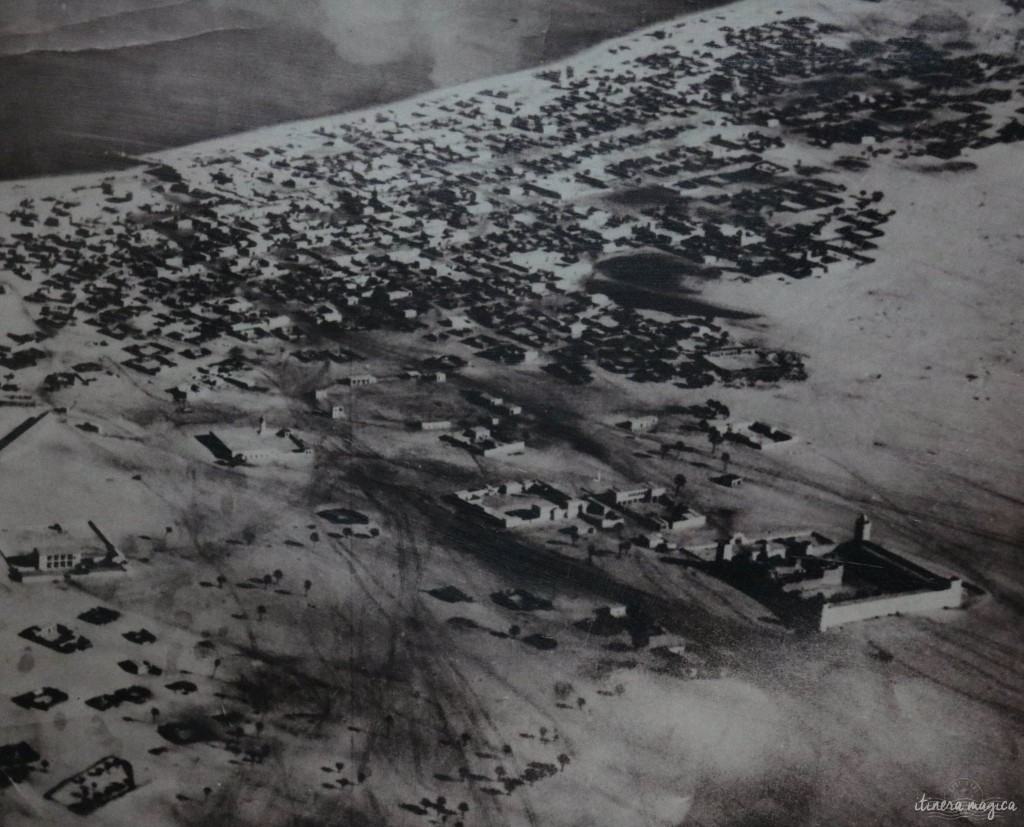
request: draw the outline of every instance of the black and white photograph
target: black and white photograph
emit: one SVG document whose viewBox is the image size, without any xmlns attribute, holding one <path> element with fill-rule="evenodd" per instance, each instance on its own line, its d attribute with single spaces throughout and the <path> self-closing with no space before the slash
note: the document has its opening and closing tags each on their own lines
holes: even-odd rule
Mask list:
<svg viewBox="0 0 1024 827">
<path fill-rule="evenodd" d="M 1024 823 L 1024 0 L 0 0 L 0 827 L 929 827 Z"/>
</svg>

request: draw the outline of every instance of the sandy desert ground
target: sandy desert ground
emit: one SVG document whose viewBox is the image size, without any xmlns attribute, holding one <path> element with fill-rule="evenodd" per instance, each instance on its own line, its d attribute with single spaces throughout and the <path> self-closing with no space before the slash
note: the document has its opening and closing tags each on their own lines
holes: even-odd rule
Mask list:
<svg viewBox="0 0 1024 827">
<path fill-rule="evenodd" d="M 931 170 L 923 159 L 878 155 L 864 169 L 831 171 L 850 192 L 881 190 L 891 217 L 868 265 L 841 264 L 807 279 L 725 277 L 678 285 L 712 306 L 737 312 L 723 321 L 738 340 L 804 355 L 807 381 L 691 390 L 603 373 L 589 386 L 569 385 L 531 365 L 503 368 L 475 359 L 439 391 L 408 383 L 345 392 L 346 418 L 336 422 L 311 410 L 306 391 L 363 370 L 386 376 L 439 352 L 419 331 L 353 331 L 342 344 L 367 358 L 361 365 L 302 366 L 276 340 L 216 342 L 211 360 L 240 347 L 253 358 L 258 392 L 227 386 L 182 407 L 164 393 L 192 370 L 183 364 L 153 377 L 127 370 L 93 327 L 74 323 L 47 339 L 39 375 L 94 357 L 103 366 L 96 381 L 48 393 L 30 386 L 34 408 L 0 407 L 0 432 L 44 408 L 52 413 L 0 454 L 0 552 L 55 540 L 95 542 L 86 522 L 93 519 L 132 561 L 128 577 L 0 585 L 0 745 L 26 741 L 50 764 L 0 792 L 0 823 L 18 826 L 75 822 L 43 793 L 107 754 L 132 762 L 136 788 L 86 819 L 96 824 L 293 825 L 858 825 L 927 823 L 913 803 L 966 776 L 992 796 L 1021 799 L 1022 696 L 1021 439 L 1022 168 L 1018 143 L 965 152 L 974 168 Z M 695 568 L 668 564 L 643 549 L 618 557 L 607 539 L 595 564 L 563 535 L 480 531 L 441 500 L 453 490 L 503 479 L 543 477 L 581 487 L 652 479 L 666 485 L 682 471 L 690 500 L 723 536 L 737 528 L 752 536 L 806 526 L 846 536 L 860 511 L 872 515 L 878 538 L 940 572 L 960 574 L 975 588 L 966 609 L 865 621 L 817 636 L 789 631 L 760 604 Z M 628 436 L 607 421 L 711 398 L 745 417 L 781 423 L 801 439 L 778 453 L 731 450 L 730 469 L 746 478 L 742 488 L 726 490 L 708 482 L 724 465 L 702 440 L 684 454 L 658 454 L 660 434 Z M 932 4 L 765 3 L 745 0 L 689 19 L 680 44 L 798 12 L 844 29 L 836 39 L 885 36 L 935 11 Z M 523 457 L 476 458 L 404 426 L 432 405 L 439 416 L 467 417 L 473 390 L 499 393 L 522 404 L 532 430 Z M 0 212 L 74 192 L 95 239 L 114 220 L 99 186 L 133 194 L 132 206 L 163 203 L 152 179 L 138 169 L 0 185 Z M 686 640 L 724 667 L 720 677 L 685 678 L 654 653 L 579 627 L 597 608 L 641 599 L 672 639 Z M 287 125 L 148 157 L 206 182 L 206 160 L 269 146 L 329 155 L 317 130 L 373 122 L 374 112 Z M 312 448 L 305 459 L 251 467 L 218 466 L 194 437 L 211 430 L 239 443 L 252 439 L 261 415 L 273 429 L 288 427 Z M 1017 17 L 989 0 L 966 12 L 944 2 L 977 47 L 1013 55 Z M 5 334 L 34 331 L 33 283 L 5 274 L 0 306 Z M 90 638 L 89 649 L 61 655 L 17 637 L 24 628 L 57 621 Z M 329 506 L 359 510 L 380 526 L 378 537 L 346 536 L 318 513 Z M 778 160 L 828 166 L 837 154 L 789 136 Z M 69 700 L 47 712 L 19 708 L 9 698 L 44 686 L 60 687 Z M 145 701 L 99 712 L 83 701 L 131 685 L 149 690 Z M 552 608 L 514 612 L 491 597 L 513 587 L 552 602 Z M 429 95 L 386 109 L 399 123 L 440 100 Z M 198 743 L 176 745 L 159 732 L 171 723 L 193 726 Z M 572 59 L 575 66 L 613 61 L 614 42 Z M 121 615 L 101 627 L 78 618 L 98 605 Z M 479 92 L 478 83 L 444 94 L 443 103 Z M 536 82 L 526 72 L 503 81 L 510 89 Z M 527 644 L 535 634 L 558 642 L 554 651 Z M 156 640 L 137 644 L 123 635 L 142 628 Z M 0 235 L 22 231 L 8 216 Z"/>
</svg>

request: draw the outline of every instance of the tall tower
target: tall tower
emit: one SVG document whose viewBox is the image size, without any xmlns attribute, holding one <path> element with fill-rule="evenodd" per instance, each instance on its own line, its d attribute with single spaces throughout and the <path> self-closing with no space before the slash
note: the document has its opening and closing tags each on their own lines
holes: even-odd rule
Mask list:
<svg viewBox="0 0 1024 827">
<path fill-rule="evenodd" d="M 863 513 L 856 519 L 854 535 L 855 540 L 865 542 L 870 541 L 871 537 L 872 525 L 871 521 L 867 515 Z"/>
</svg>

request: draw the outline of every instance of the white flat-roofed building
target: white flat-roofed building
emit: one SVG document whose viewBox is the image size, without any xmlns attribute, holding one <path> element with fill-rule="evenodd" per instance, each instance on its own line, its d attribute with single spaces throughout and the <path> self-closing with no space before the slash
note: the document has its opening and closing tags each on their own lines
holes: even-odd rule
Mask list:
<svg viewBox="0 0 1024 827">
<path fill-rule="evenodd" d="M 422 431 L 431 431 L 450 430 L 454 428 L 454 423 L 450 420 L 424 420 L 416 423 L 417 428 Z"/>
<path fill-rule="evenodd" d="M 73 568 L 81 563 L 83 556 L 81 552 L 55 551 L 50 552 L 42 551 L 39 554 L 38 567 L 40 571 L 54 571 L 67 570 Z"/>
<path fill-rule="evenodd" d="M 616 505 L 620 505 L 643 502 L 649 502 L 666 495 L 666 488 L 646 484 L 629 488 L 612 488 L 606 494 Z"/>
</svg>

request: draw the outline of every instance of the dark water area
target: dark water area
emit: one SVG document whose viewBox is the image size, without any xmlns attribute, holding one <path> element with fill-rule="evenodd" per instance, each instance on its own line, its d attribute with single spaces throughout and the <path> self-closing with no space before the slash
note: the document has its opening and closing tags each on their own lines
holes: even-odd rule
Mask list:
<svg viewBox="0 0 1024 827">
<path fill-rule="evenodd" d="M 404 98 L 424 91 L 543 64 L 660 20 L 725 4 L 728 0 L 309 0 L 91 0 L 85 4 L 53 0 L 2 0 L 0 7 L 0 179 L 117 168 L 135 163 L 134 156 L 266 125 L 343 112 Z"/>
<path fill-rule="evenodd" d="M 756 315 L 713 305 L 698 298 L 700 290 L 687 285 L 716 278 L 717 274 L 667 254 L 651 253 L 638 253 L 631 255 L 621 256 L 599 263 L 596 267 L 597 274 L 586 283 L 587 292 L 604 294 L 621 306 L 642 310 L 654 310 L 680 315 L 739 320 L 752 319 Z"/>
</svg>

